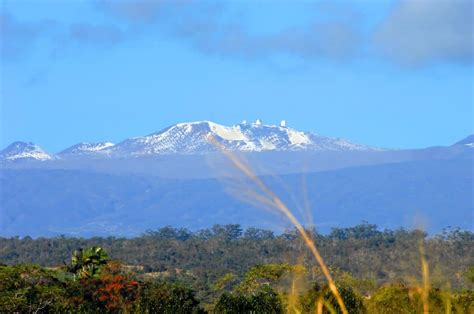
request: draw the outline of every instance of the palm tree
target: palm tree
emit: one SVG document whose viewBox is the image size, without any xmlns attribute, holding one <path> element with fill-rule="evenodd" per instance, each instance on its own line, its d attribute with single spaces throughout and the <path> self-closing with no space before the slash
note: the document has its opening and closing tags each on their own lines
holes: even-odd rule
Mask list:
<svg viewBox="0 0 474 314">
<path fill-rule="evenodd" d="M 106 265 L 109 260 L 108 256 L 102 248 L 95 246 L 85 250 L 81 249 L 74 251 L 71 259 L 71 263 L 68 267 L 69 272 L 73 273 L 74 281 L 76 278 L 76 274 L 80 279 L 85 278 L 96 277 L 100 272 L 102 266 Z"/>
</svg>

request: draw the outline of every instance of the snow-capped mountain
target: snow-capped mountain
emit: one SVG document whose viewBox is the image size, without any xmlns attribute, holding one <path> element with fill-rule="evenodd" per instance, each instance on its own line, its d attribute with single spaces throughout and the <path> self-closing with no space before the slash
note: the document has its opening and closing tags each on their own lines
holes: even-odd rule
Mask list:
<svg viewBox="0 0 474 314">
<path fill-rule="evenodd" d="M 460 141 L 455 143 L 453 146 L 460 145 L 466 146 L 469 147 L 474 148 L 474 134 L 472 134 Z"/>
<path fill-rule="evenodd" d="M 37 160 L 41 161 L 50 160 L 54 158 L 54 157 L 47 153 L 42 148 L 35 144 L 30 142 L 15 142 L 10 145 L 0 152 L 0 160 L 6 161 L 27 160 Z"/>
<path fill-rule="evenodd" d="M 79 156 L 88 155 L 105 152 L 107 148 L 114 146 L 114 144 L 110 142 L 105 142 L 93 143 L 83 142 L 78 144 L 77 144 L 66 149 L 59 153 L 58 155 L 62 157 L 68 156 L 75 155 Z"/>
<path fill-rule="evenodd" d="M 345 140 L 321 136 L 312 133 L 300 132 L 288 127 L 284 121 L 278 126 L 262 124 L 259 119 L 254 123 L 243 123 L 229 127 L 206 121 L 183 123 L 179 123 L 163 130 L 143 137 L 131 138 L 105 150 L 113 156 L 142 156 L 160 154 L 204 154 L 219 150 L 211 141 L 211 137 L 226 149 L 233 151 L 251 152 L 274 151 L 347 151 L 374 150 L 374 148 L 349 142 Z"/>
</svg>

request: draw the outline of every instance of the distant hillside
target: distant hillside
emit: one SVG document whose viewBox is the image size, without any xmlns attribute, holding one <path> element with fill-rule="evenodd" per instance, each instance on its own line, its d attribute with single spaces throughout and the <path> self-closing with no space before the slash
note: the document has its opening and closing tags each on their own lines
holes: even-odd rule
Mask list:
<svg viewBox="0 0 474 314">
<path fill-rule="evenodd" d="M 0 235 L 30 235 L 34 236 L 62 234 L 81 235 L 134 235 L 166 225 L 181 226 L 195 229 L 217 224 L 238 223 L 244 226 L 257 226 L 280 230 L 288 225 L 284 219 L 240 201 L 247 185 L 218 179 L 180 180 L 159 178 L 150 176 L 118 175 L 69 170 L 25 169 L 3 169 L 0 173 L 0 202 L 1 206 Z M 419 222 L 425 223 L 429 231 L 440 231 L 443 227 L 452 226 L 473 230 L 472 217 L 474 209 L 472 159 L 466 158 L 456 159 L 424 160 L 350 168 L 316 173 L 298 174 L 264 178 L 288 203 L 298 213 L 294 200 L 303 208 L 306 191 L 316 226 L 325 232 L 331 227 L 352 225 L 365 220 L 383 227 L 413 226 Z M 239 191 L 236 196 L 228 190 L 232 186 Z"/>
</svg>

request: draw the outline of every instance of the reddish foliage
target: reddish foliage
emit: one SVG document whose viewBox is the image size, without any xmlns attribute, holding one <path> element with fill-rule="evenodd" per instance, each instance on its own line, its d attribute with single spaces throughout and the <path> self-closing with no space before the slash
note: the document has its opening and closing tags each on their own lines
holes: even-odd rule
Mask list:
<svg viewBox="0 0 474 314">
<path fill-rule="evenodd" d="M 121 310 L 128 309 L 138 300 L 140 291 L 140 282 L 133 280 L 127 275 L 123 273 L 120 264 L 112 262 L 104 269 L 99 277 L 94 280 L 95 291 L 94 294 L 94 298 L 100 301 L 108 310 L 113 312 Z"/>
</svg>

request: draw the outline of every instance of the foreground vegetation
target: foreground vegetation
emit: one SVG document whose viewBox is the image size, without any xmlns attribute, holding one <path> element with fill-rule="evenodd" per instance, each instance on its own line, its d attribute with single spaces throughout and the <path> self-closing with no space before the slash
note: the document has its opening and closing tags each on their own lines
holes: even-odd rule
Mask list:
<svg viewBox="0 0 474 314">
<path fill-rule="evenodd" d="M 243 231 L 238 225 L 226 225 L 192 233 L 185 229 L 163 228 L 136 238 L 92 238 L 88 239 L 63 237 L 51 238 L 0 238 L 0 305 L 0 312 L 85 312 L 190 313 L 208 312 L 221 313 L 280 313 L 341 312 L 328 288 L 326 280 L 312 259 L 297 233 L 292 230 L 276 236 L 269 231 L 252 228 Z M 427 303 L 432 313 L 474 313 L 474 253 L 474 235 L 468 231 L 454 230 L 429 238 L 421 231 L 393 230 L 379 231 L 374 225 L 363 224 L 350 228 L 335 229 L 326 236 L 311 232 L 330 268 L 346 306 L 351 313 L 422 313 Z M 424 259 L 429 267 L 429 285 L 424 285 L 421 263 Z"/>
</svg>

